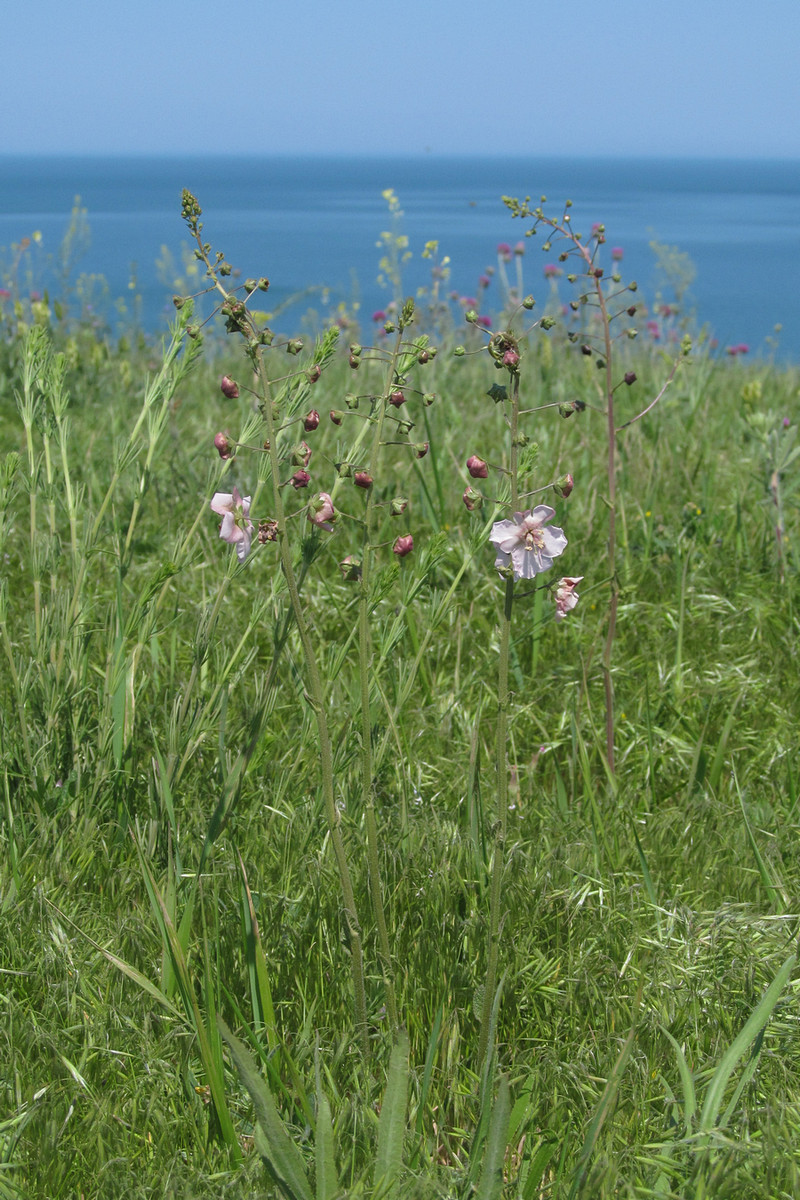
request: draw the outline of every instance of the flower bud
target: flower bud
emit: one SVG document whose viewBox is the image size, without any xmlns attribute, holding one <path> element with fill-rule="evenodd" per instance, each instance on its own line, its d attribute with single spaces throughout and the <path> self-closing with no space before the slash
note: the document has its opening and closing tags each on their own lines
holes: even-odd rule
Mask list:
<svg viewBox="0 0 800 1200">
<path fill-rule="evenodd" d="M 630 386 L 636 382 L 637 378 L 636 373 L 631 371 L 625 373 L 624 377 L 624 381 L 626 385 Z"/>
<path fill-rule="evenodd" d="M 429 453 L 429 442 L 415 443 L 414 448 L 417 459 L 422 459 Z"/>
<path fill-rule="evenodd" d="M 233 399 L 238 398 L 240 394 L 238 386 L 236 382 L 231 377 L 224 375 L 220 382 L 220 388 L 223 394 L 226 398 Z"/>
<path fill-rule="evenodd" d="M 291 479 L 292 486 L 297 490 L 307 487 L 310 481 L 310 474 L 304 469 L 300 469 L 295 472 Z"/>
<path fill-rule="evenodd" d="M 362 575 L 362 564 L 360 559 L 353 555 L 349 555 L 338 563 L 341 572 L 343 581 L 359 581 Z"/>
<path fill-rule="evenodd" d="M 431 357 L 430 353 L 426 350 L 422 350 L 417 356 L 417 360 L 421 365 L 427 364 Z"/>
<path fill-rule="evenodd" d="M 555 318 L 548 316 L 544 316 L 540 322 L 540 326 L 543 330 L 547 331 L 554 327 L 556 323 Z"/>
<path fill-rule="evenodd" d="M 314 430 L 319 426 L 320 420 L 320 415 L 318 411 L 312 409 L 307 415 L 304 420 L 304 429 L 306 432 L 310 432 Z"/>
<path fill-rule="evenodd" d="M 265 292 L 269 289 L 270 283 L 268 278 L 264 277 L 260 277 L 257 285 L 259 291 Z"/>
<path fill-rule="evenodd" d="M 343 420 L 344 414 L 341 410 L 331 410 L 329 416 L 330 414 L 330 419 L 334 425 L 340 426 Z"/>
<path fill-rule="evenodd" d="M 574 478 L 570 472 L 559 477 L 553 486 L 553 490 L 558 497 L 567 499 L 572 492 L 574 487 Z"/>
<path fill-rule="evenodd" d="M 352 356 L 356 357 L 360 357 L 362 353 L 362 346 L 357 343 L 352 343 L 349 349 Z"/>
<path fill-rule="evenodd" d="M 221 459 L 226 460 L 232 458 L 231 444 L 226 434 L 219 432 L 214 436 L 214 445 L 218 452 Z"/>
<path fill-rule="evenodd" d="M 394 554 L 399 558 L 406 557 L 413 549 L 413 536 L 410 534 L 399 536 L 395 541 L 392 549 Z"/>
<path fill-rule="evenodd" d="M 528 295 L 522 302 L 523 307 L 527 310 L 532 310 L 536 303 L 533 295 Z"/>
<path fill-rule="evenodd" d="M 473 511 L 481 507 L 483 503 L 483 498 L 482 494 L 471 486 L 467 486 L 463 494 L 462 499 L 468 511 Z"/>
<path fill-rule="evenodd" d="M 406 435 L 410 433 L 414 426 L 413 422 L 406 420 L 399 420 L 397 423 L 397 428 L 398 432 Z"/>
<path fill-rule="evenodd" d="M 312 384 L 316 383 L 319 379 L 321 375 L 321 367 L 317 364 L 313 364 L 306 373 L 306 377 L 309 383 Z"/>
<path fill-rule="evenodd" d="M 502 361 L 504 366 L 514 372 L 517 368 L 520 360 L 520 356 L 515 350 L 509 349 L 504 353 Z"/>
<path fill-rule="evenodd" d="M 389 396 L 389 403 L 393 406 L 398 408 L 404 404 L 406 399 L 404 393 L 400 390 L 395 390 Z"/>
<path fill-rule="evenodd" d="M 575 406 L 574 402 L 562 402 L 558 404 L 558 411 L 560 416 L 564 418 L 569 418 L 575 411 Z"/>
<path fill-rule="evenodd" d="M 476 455 L 472 454 L 465 463 L 469 473 L 473 478 L 482 478 L 484 479 L 488 477 L 488 464 Z"/>
<path fill-rule="evenodd" d="M 581 351 L 582 355 L 587 356 L 591 356 L 593 352 L 592 347 L 587 344 L 583 344 L 581 347 Z"/>
<path fill-rule="evenodd" d="M 337 472 L 339 478 L 350 478 L 353 474 L 353 467 L 351 463 L 347 461 L 343 461 L 336 464 Z"/>
<path fill-rule="evenodd" d="M 422 398 L 422 402 L 425 407 L 429 407 L 435 402 L 436 398 L 436 394 L 428 392 L 423 394 Z"/>
<path fill-rule="evenodd" d="M 336 515 L 331 496 L 327 493 L 320 493 L 309 503 L 308 520 L 313 524 L 331 531 L 333 530 L 333 525 Z"/>
<path fill-rule="evenodd" d="M 287 343 L 286 349 L 288 354 L 296 356 L 303 350 L 303 341 L 298 338 L 296 339 L 290 339 Z"/>
<path fill-rule="evenodd" d="M 466 350 L 463 345 L 459 345 L 454 348 L 454 356 L 460 357 L 466 355 Z"/>
<path fill-rule="evenodd" d="M 296 466 L 305 468 L 308 466 L 312 452 L 307 443 L 304 441 L 294 447 L 292 454 L 292 463 Z"/>
<path fill-rule="evenodd" d="M 374 481 L 372 476 L 366 471 L 356 471 L 353 476 L 355 485 L 363 489 L 367 490 L 371 488 Z"/>
<path fill-rule="evenodd" d="M 359 400 L 358 396 L 352 393 L 347 393 L 345 396 L 345 402 L 348 410 L 354 411 L 358 409 L 359 405 Z"/>
<path fill-rule="evenodd" d="M 390 504 L 390 512 L 391 516 L 398 516 L 403 514 L 406 510 L 408 506 L 408 501 L 405 497 L 399 496 L 394 498 L 393 498 Z"/>
<path fill-rule="evenodd" d="M 361 361 L 359 357 L 351 353 L 348 359 L 351 369 L 356 370 L 360 367 Z"/>
<path fill-rule="evenodd" d="M 173 306 L 179 311 L 184 307 L 185 303 L 185 298 L 175 294 L 172 298 Z"/>
</svg>

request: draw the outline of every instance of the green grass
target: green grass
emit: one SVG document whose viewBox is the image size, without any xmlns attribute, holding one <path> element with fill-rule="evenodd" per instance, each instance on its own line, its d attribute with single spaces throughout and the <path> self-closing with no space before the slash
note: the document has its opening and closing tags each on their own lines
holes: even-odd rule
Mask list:
<svg viewBox="0 0 800 1200">
<path fill-rule="evenodd" d="M 404 1196 L 494 1196 L 503 1162 L 507 1197 L 792 1197 L 800 1192 L 800 1030 L 793 959 L 798 919 L 798 514 L 792 464 L 785 468 L 786 579 L 780 584 L 769 485 L 784 415 L 797 425 L 800 374 L 761 363 L 690 360 L 655 410 L 620 438 L 621 601 L 615 659 L 618 777 L 612 789 L 605 773 L 602 655 L 605 595 L 604 417 L 591 409 L 563 421 L 550 409 L 528 421 L 545 482 L 571 470 L 577 488 L 555 507 L 570 540 L 562 570 L 585 576 L 579 606 L 560 627 L 534 595 L 515 605 L 512 654 L 511 789 L 495 1056 L 481 1078 L 475 1061 L 485 964 L 494 787 L 498 581 L 482 531 L 488 513 L 468 514 L 460 501 L 469 454 L 501 462 L 503 439 L 486 357 L 457 360 L 444 347 L 419 380 L 440 398 L 420 416 L 432 454 L 375 485 L 407 495 L 416 553 L 398 565 L 387 547 L 376 586 L 372 699 L 379 851 L 400 1011 L 410 1039 L 408 1079 L 390 1054 L 358 796 L 357 588 L 341 579 L 337 561 L 358 548 L 358 529 L 343 522 L 308 569 L 303 591 L 326 680 L 344 834 L 364 927 L 371 1059 L 364 1064 L 354 1033 L 346 923 L 320 795 L 313 715 L 304 696 L 302 651 L 291 625 L 277 660 L 288 600 L 272 545 L 238 567 L 207 504 L 232 478 L 256 493 L 257 465 L 242 453 L 230 473 L 212 449 L 217 428 L 237 435 L 250 410 L 219 396 L 218 375 L 247 373 L 231 341 L 184 368 L 147 350 L 68 349 L 61 383 L 70 395 L 63 458 L 51 406 L 60 376 L 44 340 L 30 381 L 32 457 L 13 394 L 24 392 L 22 338 L 0 344 L 0 429 L 8 466 L 1 501 L 0 812 L 0 1197 L 277 1196 L 254 1148 L 255 1108 L 215 1023 L 218 1012 L 254 1058 L 311 1182 L 338 1177 L 347 1195 L 370 1195 L 382 1162 L 392 1178 L 402 1149 Z M 554 334 L 530 343 L 522 386 L 532 405 L 596 395 L 593 368 Z M 353 385 L 345 352 L 315 386 L 314 483 L 332 482 L 339 434 L 325 416 Z M 640 382 L 623 400 L 632 415 L 654 395 L 669 368 L 655 349 L 629 352 Z M 396 1134 L 407 1082 L 406 1139 Z M 341 509 L 357 511 L 353 490 L 342 490 Z"/>
</svg>

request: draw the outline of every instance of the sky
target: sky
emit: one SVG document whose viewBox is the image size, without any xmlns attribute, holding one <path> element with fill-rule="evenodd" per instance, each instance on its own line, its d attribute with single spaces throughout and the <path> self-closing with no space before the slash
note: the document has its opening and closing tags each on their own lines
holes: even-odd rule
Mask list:
<svg viewBox="0 0 800 1200">
<path fill-rule="evenodd" d="M 800 3 L 796 0 L 697 0 L 572 0 L 565 4 L 525 0 L 255 0 L 236 5 L 218 0 L 28 0 L 3 6 L 4 63 L 0 78 L 0 153 L 65 154 L 411 154 L 800 157 Z"/>
</svg>

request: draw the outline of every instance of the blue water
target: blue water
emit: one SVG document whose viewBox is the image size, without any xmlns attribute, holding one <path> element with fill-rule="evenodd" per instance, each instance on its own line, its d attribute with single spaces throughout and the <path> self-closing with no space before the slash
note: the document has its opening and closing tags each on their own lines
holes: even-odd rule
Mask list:
<svg viewBox="0 0 800 1200">
<path fill-rule="evenodd" d="M 157 330 L 171 312 L 164 286 L 158 280 L 154 262 L 165 244 L 180 261 L 181 245 L 190 241 L 180 218 L 180 189 L 188 186 L 202 202 L 206 238 L 246 275 L 266 275 L 272 280 L 270 303 L 316 284 L 331 288 L 330 302 L 359 300 L 365 321 L 391 297 L 376 284 L 380 253 L 375 243 L 389 222 L 382 190 L 393 187 L 400 200 L 413 257 L 405 271 L 406 291 L 428 282 L 430 265 L 419 258 L 425 242 L 434 239 L 451 259 L 451 288 L 474 296 L 478 275 L 494 261 L 498 242 L 516 243 L 525 230 L 501 205 L 500 195 L 546 194 L 555 214 L 568 196 L 573 202 L 573 225 L 587 233 L 594 221 L 605 223 L 609 244 L 625 248 L 624 277 L 636 278 L 646 295 L 657 284 L 651 239 L 677 247 L 690 255 L 698 274 L 690 292 L 700 323 L 707 324 L 722 346 L 743 342 L 762 350 L 776 323 L 782 324 L 779 357 L 800 361 L 800 295 L 793 276 L 800 254 L 800 162 L 750 161 L 434 158 L 200 158 L 0 157 L 0 247 L 8 247 L 36 229 L 42 233 L 41 253 L 57 254 L 76 194 L 88 211 L 92 242 L 77 271 L 105 275 L 112 295 L 128 298 L 131 264 L 135 264 L 146 327 Z M 548 293 L 536 240 L 526 242 L 524 288 L 543 298 Z M 0 271 L 8 261 L 8 250 L 0 254 Z M 319 295 L 304 302 L 320 309 Z"/>
</svg>

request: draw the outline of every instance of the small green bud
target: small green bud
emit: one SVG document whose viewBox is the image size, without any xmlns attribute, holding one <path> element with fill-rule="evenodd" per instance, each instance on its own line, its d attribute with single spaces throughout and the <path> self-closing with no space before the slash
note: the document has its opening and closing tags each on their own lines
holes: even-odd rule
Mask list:
<svg viewBox="0 0 800 1200">
<path fill-rule="evenodd" d="M 628 286 L 628 290 L 632 292 L 637 292 L 638 288 L 636 281 L 632 281 Z"/>
<path fill-rule="evenodd" d="M 355 343 L 351 344 L 349 349 L 352 356 L 359 357 L 362 353 L 362 345 Z"/>
<path fill-rule="evenodd" d="M 626 330 L 626 336 L 631 340 L 636 338 L 638 333 L 637 328 L 631 327 Z"/>
<path fill-rule="evenodd" d="M 687 334 L 685 334 L 681 342 L 681 351 L 684 356 L 688 356 L 691 352 L 692 348 L 692 342 L 691 337 Z"/>
<path fill-rule="evenodd" d="M 469 309 L 465 314 L 465 319 L 467 323 L 475 324 L 478 319 L 478 313 L 473 309 Z"/>
<path fill-rule="evenodd" d="M 398 433 L 399 432 L 406 435 L 409 434 L 414 427 L 414 423 L 405 419 L 397 422 Z"/>
<path fill-rule="evenodd" d="M 546 316 L 541 319 L 540 323 L 540 327 L 545 331 L 549 330 L 555 326 L 556 322 L 555 318 L 550 316 Z"/>
<path fill-rule="evenodd" d="M 527 295 L 523 301 L 522 304 L 525 309 L 529 311 L 533 309 L 536 303 L 534 297 L 531 295 Z"/>
<path fill-rule="evenodd" d="M 400 496 L 393 498 L 390 504 L 390 512 L 392 516 L 398 516 L 403 514 L 406 510 L 408 506 L 408 502 L 407 498 Z"/>
<path fill-rule="evenodd" d="M 339 478 L 348 478 L 353 476 L 353 467 L 351 463 L 344 461 L 337 464 L 337 470 Z"/>
<path fill-rule="evenodd" d="M 466 355 L 466 348 L 462 345 L 458 345 L 453 349 L 454 356 L 459 357 Z"/>
<path fill-rule="evenodd" d="M 429 407 L 435 402 L 436 398 L 436 393 L 424 393 L 422 397 L 422 402 L 424 407 Z"/>
<path fill-rule="evenodd" d="M 184 307 L 186 301 L 184 297 L 178 295 L 174 295 L 172 299 L 174 307 L 179 311 Z"/>
<path fill-rule="evenodd" d="M 232 268 L 230 264 L 226 262 L 221 262 L 218 267 L 218 271 L 219 275 L 225 277 L 230 276 L 232 272 Z"/>
<path fill-rule="evenodd" d="M 522 431 L 519 431 L 513 440 L 513 444 L 519 447 L 524 447 L 528 445 L 530 440 L 529 436 Z"/>
<path fill-rule="evenodd" d="M 260 277 L 258 281 L 258 290 L 265 292 L 269 289 L 270 283 L 268 278 L 264 277 Z"/>
<path fill-rule="evenodd" d="M 352 411 L 357 410 L 359 405 L 359 400 L 358 396 L 352 393 L 347 393 L 345 396 L 345 402 L 348 409 Z"/>
<path fill-rule="evenodd" d="M 248 293 L 251 293 L 257 290 L 257 281 L 249 277 L 245 282 L 245 288 Z"/>
<path fill-rule="evenodd" d="M 287 343 L 286 349 L 288 354 L 296 356 L 303 350 L 303 340 L 298 338 L 296 339 L 290 339 Z"/>
</svg>

